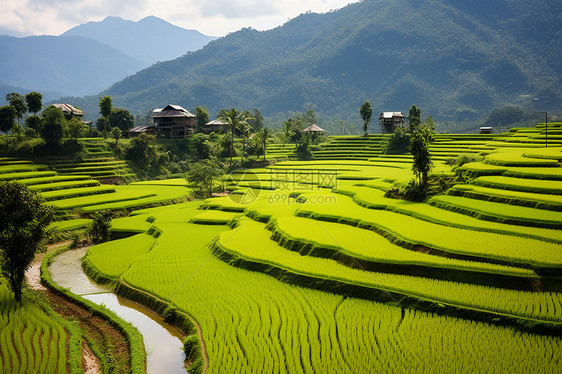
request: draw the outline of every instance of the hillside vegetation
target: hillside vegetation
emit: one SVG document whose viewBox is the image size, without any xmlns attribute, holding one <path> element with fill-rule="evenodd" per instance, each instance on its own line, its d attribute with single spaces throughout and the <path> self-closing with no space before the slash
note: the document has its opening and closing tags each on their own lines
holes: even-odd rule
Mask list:
<svg viewBox="0 0 562 374">
<path fill-rule="evenodd" d="M 326 14 L 303 14 L 272 30 L 261 32 L 251 29 L 244 29 L 212 42 L 202 49 L 175 60 L 159 63 L 115 84 L 102 94 L 111 94 L 117 105 L 144 114 L 152 108 L 174 103 L 190 108 L 205 104 L 212 113 L 232 106 L 248 108 L 257 107 L 268 117 L 302 110 L 305 104 L 312 103 L 323 116 L 338 116 L 345 119 L 358 118 L 357 110 L 366 98 L 374 103 L 374 111 L 405 110 L 414 102 L 441 122 L 481 119 L 494 108 L 514 104 L 535 109 L 557 109 L 562 101 L 559 39 L 561 4 L 547 0 L 486 2 L 395 0 L 365 0 Z M 94 114 L 92 99 L 85 99 L 77 105 Z"/>
</svg>

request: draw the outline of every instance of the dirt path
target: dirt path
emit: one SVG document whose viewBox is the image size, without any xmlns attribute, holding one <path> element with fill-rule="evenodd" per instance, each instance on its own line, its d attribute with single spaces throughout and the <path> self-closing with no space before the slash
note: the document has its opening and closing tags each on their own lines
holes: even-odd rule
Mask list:
<svg viewBox="0 0 562 374">
<path fill-rule="evenodd" d="M 82 358 L 82 368 L 85 374 L 98 374 L 102 372 L 100 362 L 98 358 L 91 349 L 85 341 L 82 346 L 83 355 Z"/>
<path fill-rule="evenodd" d="M 81 329 L 89 338 L 95 342 L 103 354 L 118 372 L 130 372 L 130 348 L 126 339 L 119 330 L 106 320 L 93 314 L 85 308 L 69 300 L 41 284 L 40 277 L 40 267 L 45 254 L 41 253 L 36 255 L 30 267 L 26 273 L 26 279 L 30 288 L 44 294 L 49 301 L 52 309 L 66 320 L 73 320 L 77 321 Z M 85 373 L 93 374 L 102 373 L 100 361 L 88 346 L 84 342 L 83 347 L 82 367 Z M 69 244 L 71 242 L 65 242 L 50 246 L 47 251 L 51 251 L 61 246 Z"/>
</svg>

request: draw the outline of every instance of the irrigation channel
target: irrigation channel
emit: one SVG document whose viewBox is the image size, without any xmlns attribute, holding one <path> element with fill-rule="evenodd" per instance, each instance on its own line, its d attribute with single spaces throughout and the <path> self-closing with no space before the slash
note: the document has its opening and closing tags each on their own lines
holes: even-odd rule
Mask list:
<svg viewBox="0 0 562 374">
<path fill-rule="evenodd" d="M 163 318 L 149 309 L 137 303 L 132 302 L 115 294 L 107 287 L 94 283 L 83 271 L 81 265 L 81 259 L 85 254 L 88 248 L 80 248 L 63 252 L 55 257 L 49 268 L 52 279 L 59 285 L 69 289 L 74 293 L 99 305 L 103 304 L 122 318 L 136 327 L 143 336 L 147 357 L 147 374 L 155 373 L 186 374 L 184 365 L 185 355 L 182 350 L 181 332 L 177 329 L 164 323 Z"/>
</svg>

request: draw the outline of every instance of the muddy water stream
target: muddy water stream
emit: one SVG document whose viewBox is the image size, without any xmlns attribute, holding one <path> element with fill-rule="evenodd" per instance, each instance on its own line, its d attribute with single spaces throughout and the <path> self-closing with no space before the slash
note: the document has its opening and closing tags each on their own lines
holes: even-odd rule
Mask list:
<svg viewBox="0 0 562 374">
<path fill-rule="evenodd" d="M 164 323 L 161 317 L 142 305 L 132 302 L 113 293 L 109 288 L 97 284 L 90 280 L 82 270 L 80 258 L 87 252 L 86 248 L 70 250 L 56 256 L 49 268 L 53 280 L 61 286 L 69 289 L 74 293 L 83 297 L 97 304 L 103 304 L 122 318 L 136 327 L 143 336 L 147 357 L 147 370 L 149 374 L 156 373 L 185 374 L 184 362 L 185 356 L 182 350 L 181 331 Z"/>
</svg>

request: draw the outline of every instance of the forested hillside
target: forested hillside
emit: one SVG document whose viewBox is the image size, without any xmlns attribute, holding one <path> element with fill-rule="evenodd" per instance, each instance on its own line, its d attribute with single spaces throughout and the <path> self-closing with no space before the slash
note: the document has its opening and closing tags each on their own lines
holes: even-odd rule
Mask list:
<svg viewBox="0 0 562 374">
<path fill-rule="evenodd" d="M 190 108 L 205 104 L 213 114 L 226 107 L 259 108 L 265 116 L 281 116 L 291 111 L 300 111 L 308 103 L 314 104 L 321 115 L 345 118 L 358 118 L 357 111 L 364 100 L 371 100 L 375 111 L 392 110 L 407 111 L 413 102 L 439 121 L 458 121 L 484 118 L 494 108 L 510 104 L 537 109 L 559 108 L 562 103 L 560 57 L 560 25 L 562 3 L 543 0 L 516 0 L 467 2 L 458 0 L 366 0 L 326 14 L 304 14 L 275 29 L 261 32 L 251 29 L 244 29 L 212 42 L 202 49 L 174 60 L 157 64 L 117 83 L 102 93 L 112 95 L 116 104 L 141 114 L 171 102 Z M 96 97 L 81 102 L 83 108 L 91 106 L 95 113 Z"/>
</svg>

